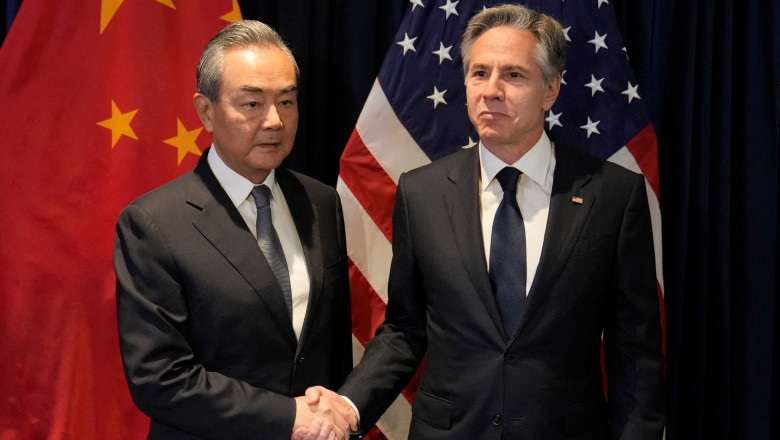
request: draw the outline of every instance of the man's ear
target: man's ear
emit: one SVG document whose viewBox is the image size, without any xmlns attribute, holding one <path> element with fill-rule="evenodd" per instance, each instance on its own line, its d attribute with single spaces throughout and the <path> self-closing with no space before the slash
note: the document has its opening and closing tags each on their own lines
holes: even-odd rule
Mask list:
<svg viewBox="0 0 780 440">
<path fill-rule="evenodd" d="M 199 93 L 195 93 L 193 100 L 196 111 L 204 127 L 209 133 L 213 133 L 214 104 L 205 96 Z"/>
<path fill-rule="evenodd" d="M 557 98 L 560 90 L 561 80 L 561 76 L 558 76 L 550 82 L 547 86 L 545 91 L 545 95 L 543 105 L 543 109 L 545 112 L 550 110 Z"/>
</svg>

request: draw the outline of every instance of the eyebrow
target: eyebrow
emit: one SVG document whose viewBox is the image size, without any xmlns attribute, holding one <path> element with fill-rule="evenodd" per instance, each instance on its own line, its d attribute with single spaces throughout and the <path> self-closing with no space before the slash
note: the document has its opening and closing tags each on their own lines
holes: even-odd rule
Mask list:
<svg viewBox="0 0 780 440">
<path fill-rule="evenodd" d="M 240 90 L 245 92 L 262 94 L 264 91 L 262 88 L 250 86 L 243 86 Z M 293 85 L 281 90 L 281 94 L 287 93 L 294 92 L 298 90 L 298 89 L 297 85 Z"/>
<path fill-rule="evenodd" d="M 509 71 L 515 71 L 528 72 L 531 70 L 520 65 L 512 64 L 510 65 L 504 65 L 500 66 L 500 70 L 504 72 Z M 470 67 L 469 72 L 473 69 L 479 69 L 484 70 L 489 68 L 488 64 L 479 63 L 475 63 Z"/>
</svg>

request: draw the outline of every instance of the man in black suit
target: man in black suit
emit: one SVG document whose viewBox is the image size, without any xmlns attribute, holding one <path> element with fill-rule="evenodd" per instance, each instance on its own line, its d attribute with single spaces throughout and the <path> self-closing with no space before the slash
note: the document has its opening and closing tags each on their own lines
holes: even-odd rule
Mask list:
<svg viewBox="0 0 780 440">
<path fill-rule="evenodd" d="M 344 402 L 324 399 L 308 406 L 301 395 L 311 386 L 339 387 L 351 368 L 351 327 L 345 236 L 340 202 L 336 190 L 307 177 L 279 167 L 292 148 L 298 121 L 297 92 L 299 73 L 294 58 L 277 33 L 260 22 L 242 21 L 223 28 L 206 46 L 198 66 L 194 105 L 214 143 L 191 172 L 140 197 L 122 211 L 117 226 L 114 256 L 120 346 L 127 380 L 134 403 L 151 418 L 149 439 L 288 439 L 296 426 L 314 426 L 317 438 L 344 437 L 357 422 Z"/>
<path fill-rule="evenodd" d="M 664 360 L 661 349 L 660 308 L 656 285 L 651 225 L 643 177 L 613 164 L 585 156 L 551 141 L 544 132 L 544 118 L 559 93 L 565 53 L 565 33 L 554 19 L 521 6 L 509 5 L 483 10 L 469 21 L 462 45 L 469 118 L 479 132 L 480 146 L 458 152 L 400 177 L 393 216 L 393 252 L 386 319 L 368 345 L 363 358 L 338 391 L 355 405 L 364 431 L 372 426 L 426 358 L 412 410 L 410 439 L 661 439 L 664 425 Z M 605 402 L 600 357 L 602 335 L 609 395 Z"/>
</svg>

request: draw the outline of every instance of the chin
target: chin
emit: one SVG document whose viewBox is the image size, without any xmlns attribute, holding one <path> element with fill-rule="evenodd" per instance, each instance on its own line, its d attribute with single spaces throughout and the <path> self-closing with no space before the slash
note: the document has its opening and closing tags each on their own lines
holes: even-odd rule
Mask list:
<svg viewBox="0 0 780 440">
<path fill-rule="evenodd" d="M 480 140 L 490 142 L 496 142 L 500 140 L 501 140 L 502 136 L 501 134 L 494 131 L 488 131 L 486 132 L 478 133 L 480 138 Z"/>
</svg>

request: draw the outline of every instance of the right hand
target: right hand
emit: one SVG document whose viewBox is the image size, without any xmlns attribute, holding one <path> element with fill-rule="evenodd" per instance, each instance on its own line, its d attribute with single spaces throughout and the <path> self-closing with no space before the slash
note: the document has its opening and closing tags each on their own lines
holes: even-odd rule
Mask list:
<svg viewBox="0 0 780 440">
<path fill-rule="evenodd" d="M 307 388 L 306 395 L 295 398 L 296 404 L 296 416 L 291 439 L 296 440 L 320 440 L 347 439 L 352 431 L 357 431 L 357 416 L 351 406 L 338 394 L 321 386 Z"/>
</svg>

